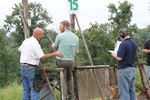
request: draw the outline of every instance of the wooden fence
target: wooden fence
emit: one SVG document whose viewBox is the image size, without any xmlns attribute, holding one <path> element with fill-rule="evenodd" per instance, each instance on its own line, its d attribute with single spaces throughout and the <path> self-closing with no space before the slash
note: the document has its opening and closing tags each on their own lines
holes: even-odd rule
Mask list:
<svg viewBox="0 0 150 100">
<path fill-rule="evenodd" d="M 75 68 L 74 73 L 74 80 L 75 90 L 75 94 L 77 98 L 77 100 L 110 100 L 119 98 L 117 87 L 117 66 L 103 65 L 96 65 L 92 66 L 80 66 Z M 149 81 L 146 74 L 144 65 L 142 63 L 140 66 L 139 64 L 140 77 L 141 75 L 142 86 L 140 86 L 136 85 L 138 89 L 145 93 L 146 98 L 150 99 L 150 86 Z M 60 74 L 60 83 L 61 96 L 62 100 L 64 100 L 64 95 L 62 90 L 65 89 L 63 85 L 64 81 L 63 68 L 59 69 L 60 68 L 46 68 L 46 72 L 54 72 L 52 71 L 59 72 Z M 55 94 L 51 87 L 49 87 L 49 90 L 53 92 L 52 93 L 54 96 L 54 100 L 58 100 L 57 99 L 54 94 Z M 111 90 L 111 86 L 115 86 L 115 87 L 116 91 L 115 89 L 112 94 Z M 48 83 L 50 86 L 49 82 Z M 141 100 L 143 99 L 138 99 Z M 43 98 L 42 100 L 44 100 Z"/>
</svg>

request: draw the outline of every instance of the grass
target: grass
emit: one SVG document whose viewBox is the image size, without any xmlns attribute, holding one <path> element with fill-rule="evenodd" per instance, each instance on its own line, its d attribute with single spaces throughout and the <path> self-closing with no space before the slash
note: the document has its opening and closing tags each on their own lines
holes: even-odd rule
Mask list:
<svg viewBox="0 0 150 100">
<path fill-rule="evenodd" d="M 22 98 L 22 89 L 21 85 L 19 85 L 16 83 L 11 83 L 13 84 L 5 88 L 0 89 L 0 100 L 21 100 Z"/>
<path fill-rule="evenodd" d="M 7 87 L 5 88 L 0 88 L 0 100 L 22 100 L 22 85 L 20 85 L 16 82 L 13 83 Z M 60 92 L 58 91 L 56 91 L 56 96 L 58 100 L 60 100 Z"/>
<path fill-rule="evenodd" d="M 141 76 L 140 75 L 139 68 L 137 66 L 136 71 L 136 84 L 138 84 L 142 86 Z M 136 88 L 136 93 L 137 95 L 142 92 L 140 90 Z"/>
</svg>

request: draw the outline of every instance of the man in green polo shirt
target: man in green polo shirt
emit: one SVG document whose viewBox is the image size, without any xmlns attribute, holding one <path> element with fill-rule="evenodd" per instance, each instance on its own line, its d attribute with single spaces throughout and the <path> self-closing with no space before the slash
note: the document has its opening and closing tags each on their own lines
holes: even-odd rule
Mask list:
<svg viewBox="0 0 150 100">
<path fill-rule="evenodd" d="M 64 74 L 65 80 L 66 84 L 65 82 L 66 90 L 68 91 L 64 91 L 65 97 L 64 99 L 67 100 L 75 100 L 74 90 L 73 79 L 73 72 L 72 74 L 73 70 L 74 61 L 77 51 L 78 53 L 79 45 L 79 39 L 74 33 L 69 30 L 70 25 L 68 21 L 64 20 L 65 21 L 60 22 L 60 26 L 59 28 L 61 33 L 60 33 L 56 36 L 55 43 L 52 44 L 52 48 L 55 50 L 59 50 L 58 51 L 63 53 L 64 54 L 64 58 L 56 57 L 57 59 L 56 63 L 57 67 L 64 68 Z"/>
</svg>

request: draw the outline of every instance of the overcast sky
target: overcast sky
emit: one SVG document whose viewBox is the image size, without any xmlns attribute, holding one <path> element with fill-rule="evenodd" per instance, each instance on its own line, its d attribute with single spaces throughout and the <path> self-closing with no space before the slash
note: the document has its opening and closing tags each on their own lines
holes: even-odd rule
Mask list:
<svg viewBox="0 0 150 100">
<path fill-rule="evenodd" d="M 78 0 L 79 9 L 78 10 L 77 16 L 82 30 L 90 27 L 90 23 L 95 23 L 95 22 L 99 23 L 99 24 L 108 22 L 108 15 L 110 15 L 110 14 L 107 7 L 109 4 L 110 3 L 118 4 L 118 2 L 122 2 L 125 0 Z M 53 19 L 54 24 L 49 26 L 49 28 L 53 28 L 57 31 L 58 31 L 57 29 L 59 26 L 59 22 L 64 19 L 69 20 L 69 13 L 68 0 L 27 0 L 30 2 L 34 2 L 41 3 L 44 9 L 45 7 L 48 12 L 50 14 L 48 15 L 53 17 L 52 21 Z M 127 0 L 134 5 L 132 10 L 133 14 L 132 23 L 136 23 L 140 29 L 141 28 L 147 27 L 147 25 L 150 25 L 150 11 L 147 9 L 150 9 L 150 3 L 149 5 L 150 0 Z M 15 3 L 17 4 L 20 2 L 22 2 L 22 0 L 3 0 L 0 4 L 0 28 L 2 28 L 4 21 L 6 15 L 10 15 L 12 11 L 12 6 L 13 8 Z"/>
</svg>

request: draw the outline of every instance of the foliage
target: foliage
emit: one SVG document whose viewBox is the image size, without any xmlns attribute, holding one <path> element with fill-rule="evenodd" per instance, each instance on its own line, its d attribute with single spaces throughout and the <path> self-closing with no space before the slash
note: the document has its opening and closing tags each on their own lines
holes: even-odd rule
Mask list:
<svg viewBox="0 0 150 100">
<path fill-rule="evenodd" d="M 17 49 L 13 47 L 13 43 L 10 39 L 10 38 L 7 37 L 5 33 L 6 33 L 5 31 L 1 29 L 0 32 L 0 86 L 4 86 L 8 84 L 13 80 L 16 79 L 17 75 L 16 77 L 18 69 L 18 63 L 17 65 L 18 59 L 16 50 Z"/>
<path fill-rule="evenodd" d="M 7 23 L 4 26 L 7 31 L 8 31 L 10 36 L 12 36 L 17 44 L 20 45 L 24 39 L 23 24 L 22 19 L 21 21 L 20 10 L 21 12 L 23 8 L 23 4 L 21 3 L 17 4 L 19 5 L 15 4 L 15 7 L 14 7 L 11 15 L 7 16 L 6 17 L 5 23 Z M 51 22 L 52 24 L 51 17 L 48 16 L 48 11 L 47 13 L 46 9 L 44 9 L 40 3 L 30 3 L 29 6 L 29 14 L 31 19 L 31 23 L 30 32 L 32 32 L 35 27 L 37 27 L 46 28 Z M 30 35 L 32 35 L 31 33 Z"/>
<path fill-rule="evenodd" d="M 108 9 L 110 13 L 110 15 L 108 19 L 109 20 L 111 24 L 112 32 L 114 35 L 115 38 L 117 35 L 116 33 L 118 33 L 119 29 L 124 28 L 128 28 L 130 32 L 136 32 L 137 28 L 136 24 L 131 25 L 130 23 L 131 21 L 132 16 L 132 12 L 131 10 L 133 6 L 133 5 L 128 2 L 129 1 L 125 1 L 122 3 L 119 2 L 119 6 L 117 8 L 116 5 L 111 3 L 110 5 L 109 3 Z"/>
<path fill-rule="evenodd" d="M 104 24 L 98 25 L 97 23 L 95 24 L 91 24 L 91 26 L 88 31 L 84 33 L 85 39 L 86 39 L 89 50 L 92 57 L 93 62 L 95 65 L 102 64 L 112 64 L 114 62 L 108 51 L 109 50 L 113 50 L 111 49 L 115 47 L 114 46 L 113 42 L 115 42 L 111 40 L 111 35 L 107 29 L 109 28 L 109 25 L 108 24 Z M 80 43 L 81 41 L 79 60 L 81 65 L 89 65 L 90 63 L 88 61 L 86 53 L 82 40 L 80 39 L 81 40 Z"/>
<path fill-rule="evenodd" d="M 107 51 L 108 50 L 114 48 L 114 46 L 117 36 L 117 34 L 120 29 L 125 27 L 129 29 L 129 32 L 133 33 L 132 36 L 137 42 L 138 40 L 138 45 L 142 44 L 141 43 L 138 37 L 133 35 L 137 33 L 137 28 L 136 24 L 131 25 L 130 23 L 131 21 L 132 16 L 132 12 L 131 10 L 133 6 L 133 5 L 128 2 L 129 1 L 125 1 L 121 3 L 119 1 L 119 6 L 117 7 L 113 4 L 109 4 L 108 9 L 110 13 L 109 19 L 108 19 L 110 22 L 111 23 L 101 24 L 100 25 L 96 23 L 95 24 L 91 24 L 91 27 L 85 31 L 84 30 L 84 35 L 88 45 L 94 64 L 112 64 L 116 63 Z M 81 43 L 80 48 L 79 63 L 82 65 L 89 65 L 89 59 L 86 59 L 87 57 L 86 51 L 83 44 L 82 40 L 80 41 Z"/>
<path fill-rule="evenodd" d="M 142 43 L 146 42 L 144 41 L 150 39 L 150 26 L 146 27 L 148 28 L 139 29 L 137 34 L 136 34 L 140 39 Z"/>
<path fill-rule="evenodd" d="M 142 29 L 138 29 L 137 33 L 135 33 L 133 34 L 136 41 L 138 45 L 139 50 L 138 54 L 139 62 L 142 63 L 146 63 L 146 57 L 144 53 L 142 51 L 143 47 L 144 49 L 144 44 L 146 40 L 150 39 L 150 27 L 149 26 L 146 28 Z"/>
<path fill-rule="evenodd" d="M 6 30 L 3 34 L 1 34 L 0 33 L 1 37 L 0 41 L 2 41 L 0 45 L 1 45 L 0 47 L 0 52 L 2 56 L 0 56 L 1 61 L 0 62 L 0 77 L 1 79 L 0 86 L 8 85 L 9 83 L 10 82 L 14 80 L 14 79 L 18 79 L 19 67 L 19 59 L 18 48 L 21 44 L 24 39 L 23 25 L 20 14 L 21 9 L 22 11 L 23 5 L 22 3 L 18 3 L 20 4 L 15 4 L 15 7 L 14 7 L 11 15 L 7 16 L 6 17 L 5 24 L 4 26 Z M 40 27 L 44 29 L 46 28 L 48 24 L 52 23 L 51 19 L 48 15 L 48 12 L 43 8 L 41 4 L 37 3 L 30 3 L 29 6 L 29 14 L 31 19 L 31 23 L 30 32 L 36 27 Z M 48 51 L 49 48 L 46 47 L 51 45 L 46 43 L 48 42 L 44 40 L 40 43 L 48 46 L 43 47 L 44 51 Z M 46 64 L 51 65 L 51 62 L 46 63 L 44 62 Z M 50 51 L 52 51 L 51 49 Z"/>
</svg>

